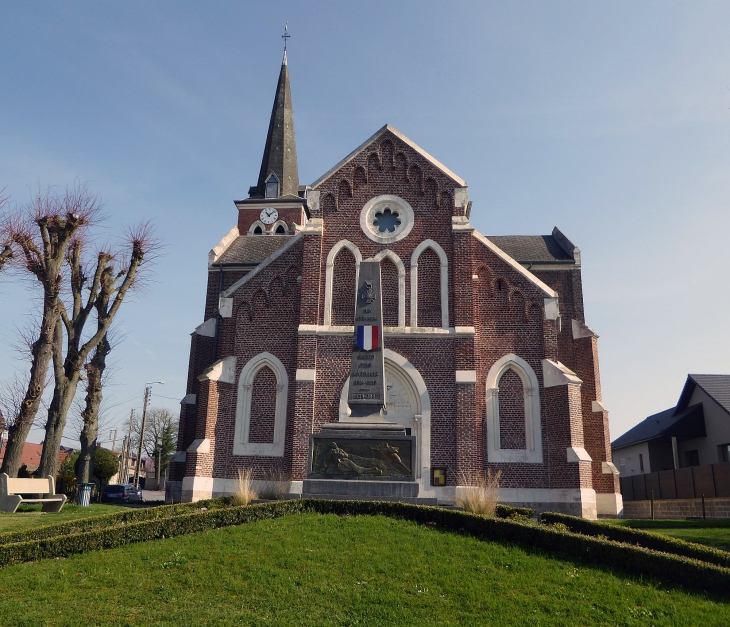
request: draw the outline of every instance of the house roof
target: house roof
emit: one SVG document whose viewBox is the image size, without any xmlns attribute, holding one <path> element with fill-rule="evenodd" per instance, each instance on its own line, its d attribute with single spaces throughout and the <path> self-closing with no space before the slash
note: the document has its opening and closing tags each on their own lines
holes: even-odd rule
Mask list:
<svg viewBox="0 0 730 627">
<path fill-rule="evenodd" d="M 38 469 L 40 462 L 43 444 L 25 442 L 20 462 L 21 466 L 26 465 L 28 471 L 33 472 Z M 59 466 L 65 459 L 69 455 L 74 451 L 72 449 L 61 447 L 59 454 Z M 4 458 L 7 443 L 7 439 L 3 439 L 0 449 L 0 464 Z"/>
<path fill-rule="evenodd" d="M 674 437 L 680 438 L 701 437 L 706 435 L 702 402 L 678 411 L 676 407 L 671 408 L 650 416 L 615 440 L 611 445 L 613 450 L 624 448 L 637 444 L 650 441 L 664 441 Z"/>
<path fill-rule="evenodd" d="M 250 236 L 244 235 L 236 238 L 218 259 L 214 265 L 255 265 L 264 261 L 292 239 L 292 236 L 282 235 L 272 235 Z"/>
<path fill-rule="evenodd" d="M 730 415 L 730 375 L 696 374 L 689 374 L 677 405 L 678 409 L 686 407 L 689 402 L 697 385 Z"/>
</svg>

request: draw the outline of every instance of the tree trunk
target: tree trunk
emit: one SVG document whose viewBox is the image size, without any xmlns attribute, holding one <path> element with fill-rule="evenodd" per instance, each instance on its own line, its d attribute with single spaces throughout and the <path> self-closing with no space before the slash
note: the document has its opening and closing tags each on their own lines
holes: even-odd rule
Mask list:
<svg viewBox="0 0 730 627">
<path fill-rule="evenodd" d="M 85 407 L 82 413 L 83 425 L 80 437 L 81 446 L 77 476 L 77 483 L 88 482 L 93 475 L 93 455 L 97 445 L 99 419 L 99 410 L 102 399 L 102 378 L 106 365 L 106 357 L 111 350 L 106 334 L 95 350 L 94 356 L 86 367 L 87 377 L 87 392 L 85 402 Z"/>
<path fill-rule="evenodd" d="M 63 381 L 59 386 L 57 382 L 54 392 L 53 399 L 49 408 L 46 431 L 39 468 L 36 474 L 41 477 L 51 476 L 55 478 L 57 474 L 60 448 L 67 415 L 74 398 L 78 383 L 78 376 L 73 376 L 70 380 Z"/>
<path fill-rule="evenodd" d="M 73 361 L 67 358 L 64 364 L 61 322 L 59 318 L 56 327 L 53 349 L 53 354 L 55 377 L 55 385 L 52 400 L 48 412 L 46 430 L 40 462 L 37 475 L 41 477 L 50 476 L 56 478 L 58 468 L 59 450 L 68 412 L 73 401 L 79 380 L 79 372 L 73 368 Z"/>
<path fill-rule="evenodd" d="M 8 430 L 8 439 L 5 454 L 0 472 L 7 473 L 9 477 L 17 477 L 25 442 L 39 409 L 53 349 L 54 333 L 54 328 L 58 319 L 58 314 L 53 307 L 46 305 L 38 339 L 34 342 L 31 353 L 32 359 L 29 384 L 19 412 L 13 424 Z"/>
</svg>

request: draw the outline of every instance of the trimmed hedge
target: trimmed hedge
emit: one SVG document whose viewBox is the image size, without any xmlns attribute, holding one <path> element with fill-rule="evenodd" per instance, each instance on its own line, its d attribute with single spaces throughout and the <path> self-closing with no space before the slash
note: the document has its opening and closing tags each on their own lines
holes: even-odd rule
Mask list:
<svg viewBox="0 0 730 627">
<path fill-rule="evenodd" d="M 544 512 L 539 516 L 540 521 L 549 524 L 561 523 L 567 526 L 570 531 L 584 535 L 595 537 L 602 536 L 614 541 L 637 545 L 654 550 L 691 558 L 728 568 L 730 568 L 730 553 L 720 550 L 675 538 L 650 533 L 646 531 L 622 527 L 588 520 L 564 514 L 549 512 Z"/>
<path fill-rule="evenodd" d="M 648 576 L 673 583 L 696 591 L 707 592 L 730 599 L 730 569 L 687 557 L 674 555 L 624 543 L 557 530 L 550 527 L 512 520 L 492 519 L 457 511 L 398 503 L 339 501 L 313 501 L 313 510 L 322 513 L 361 515 L 385 515 L 425 524 L 435 524 L 448 530 L 461 532 L 485 539 L 509 542 L 529 548 L 537 548 L 546 552 L 585 561 L 592 565 L 605 566 L 640 576 Z"/>
<path fill-rule="evenodd" d="M 0 534 L 0 546 L 11 543 L 24 542 L 49 538 L 61 535 L 75 534 L 143 521 L 170 517 L 180 514 L 190 513 L 204 508 L 208 509 L 221 508 L 227 505 L 226 499 L 219 498 L 196 502 L 136 509 L 128 509 L 118 513 L 105 514 L 68 521 L 20 531 L 7 532 Z"/>
<path fill-rule="evenodd" d="M 561 531 L 552 527 L 505 519 L 487 518 L 463 512 L 391 502 L 326 501 L 322 500 L 290 500 L 260 505 L 236 507 L 218 507 L 204 511 L 192 512 L 66 535 L 15 543 L 5 544 L 0 552 L 0 566 L 48 558 L 63 557 L 94 550 L 114 548 L 134 543 L 177 536 L 304 512 L 343 515 L 382 515 L 427 524 L 489 540 L 504 541 L 562 556 L 583 560 L 592 565 L 603 565 L 633 574 L 653 577 L 699 591 L 708 592 L 724 597 L 730 597 L 730 569 L 693 559 L 602 538 Z M 191 505 L 200 509 L 200 502 Z"/>
<path fill-rule="evenodd" d="M 215 508 L 207 511 L 182 514 L 175 516 L 140 522 L 79 533 L 4 545 L 0 554 L 0 566 L 4 566 L 43 559 L 65 557 L 94 550 L 109 549 L 136 543 L 179 536 L 266 519 L 275 518 L 304 511 L 301 501 L 292 500 L 268 505 Z"/>
<path fill-rule="evenodd" d="M 518 518 L 531 519 L 535 514 L 535 509 L 524 507 L 516 507 L 498 504 L 496 507 L 495 514 L 498 518 L 509 519 L 520 519 Z"/>
</svg>

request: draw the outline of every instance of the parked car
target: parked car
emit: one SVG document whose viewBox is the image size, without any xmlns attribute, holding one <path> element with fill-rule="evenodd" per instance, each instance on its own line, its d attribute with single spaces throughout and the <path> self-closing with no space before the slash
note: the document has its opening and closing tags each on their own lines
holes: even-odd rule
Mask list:
<svg viewBox="0 0 730 627">
<path fill-rule="evenodd" d="M 102 502 L 118 503 L 137 502 L 142 502 L 142 491 L 130 484 L 113 484 L 105 487 L 102 496 Z"/>
</svg>

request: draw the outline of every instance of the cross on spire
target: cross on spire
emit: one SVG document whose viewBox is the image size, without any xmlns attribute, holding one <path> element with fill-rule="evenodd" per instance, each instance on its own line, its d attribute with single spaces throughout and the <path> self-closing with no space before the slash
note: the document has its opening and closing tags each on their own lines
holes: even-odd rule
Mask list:
<svg viewBox="0 0 730 627">
<path fill-rule="evenodd" d="M 291 37 L 288 32 L 288 22 L 286 22 L 285 25 L 285 31 L 283 35 L 281 36 L 284 41 L 284 52 L 286 52 L 287 48 L 287 39 Z"/>
</svg>

